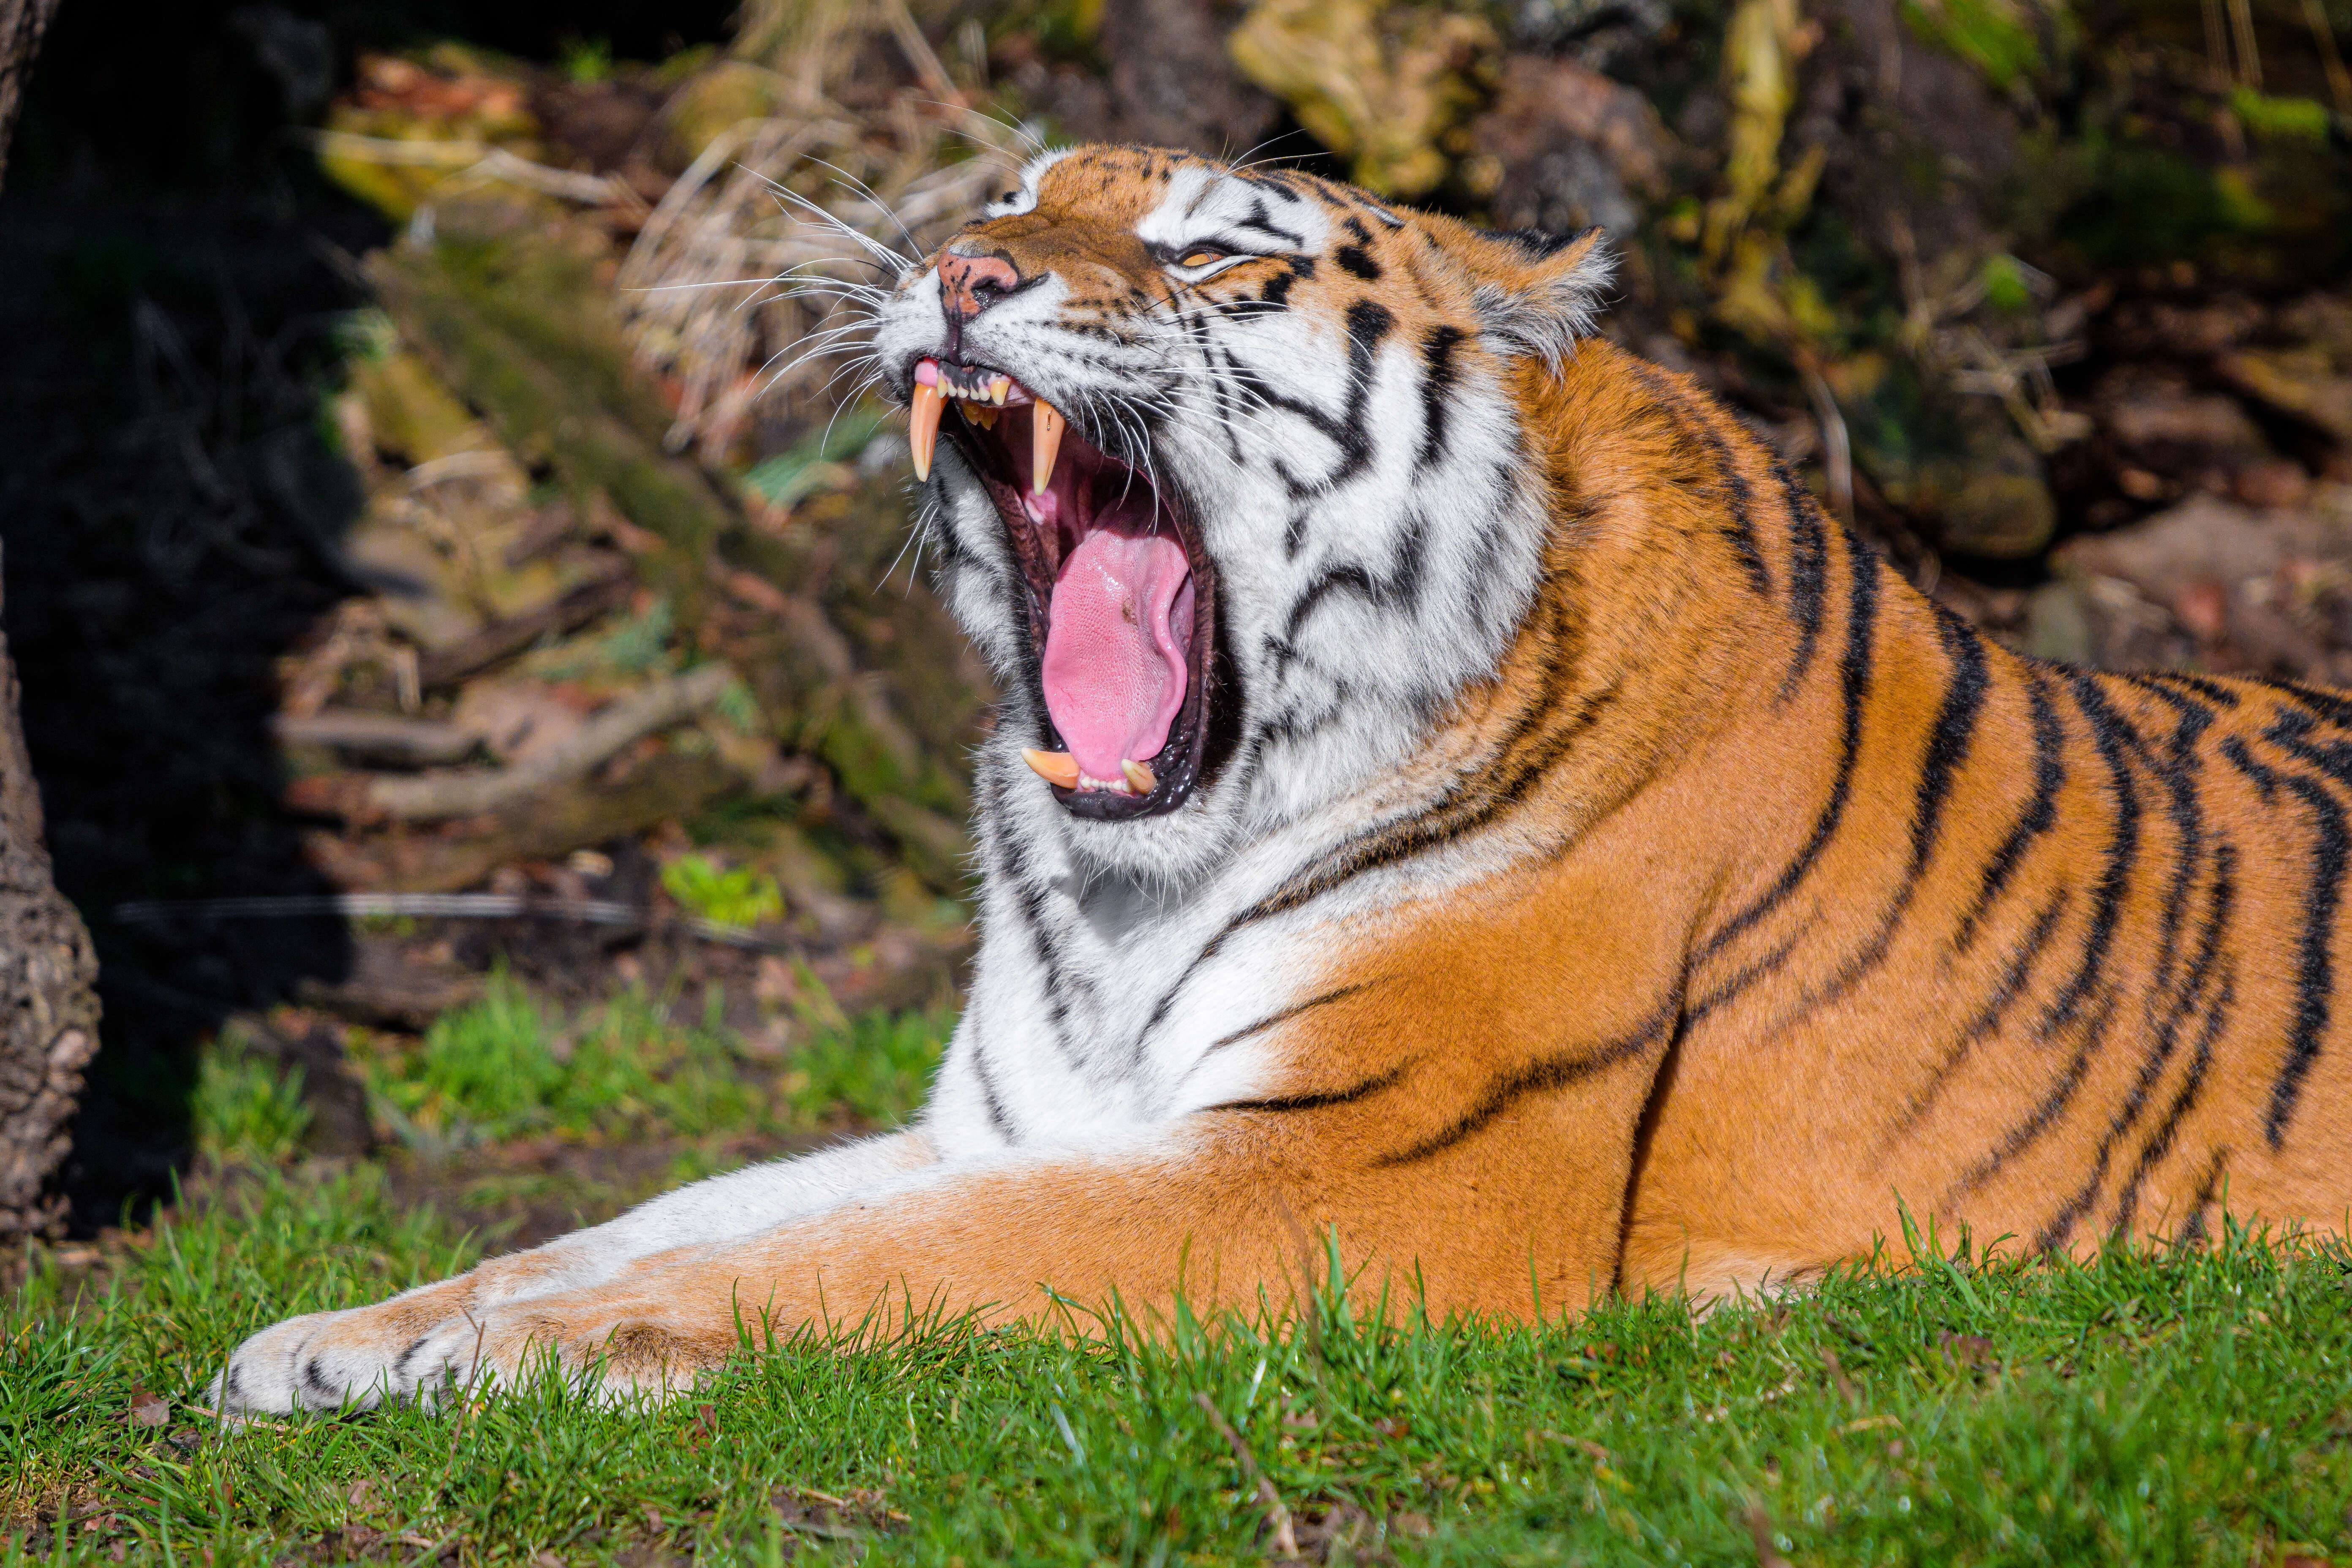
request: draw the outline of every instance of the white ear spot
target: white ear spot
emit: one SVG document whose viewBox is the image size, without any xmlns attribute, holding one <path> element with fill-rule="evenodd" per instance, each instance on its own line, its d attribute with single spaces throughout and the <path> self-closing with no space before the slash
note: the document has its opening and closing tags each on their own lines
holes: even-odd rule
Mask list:
<svg viewBox="0 0 2352 1568">
<path fill-rule="evenodd" d="M 1538 355 L 1557 372 L 1573 352 L 1576 340 L 1591 333 L 1601 305 L 1601 294 L 1614 272 L 1614 262 L 1597 234 L 1588 243 L 1570 247 L 1557 258 L 1538 265 L 1528 283 L 1516 290 L 1493 283 L 1479 285 L 1473 300 L 1484 331 L 1503 353 Z"/>
<path fill-rule="evenodd" d="M 1026 190 L 1016 190 L 982 205 L 982 214 L 984 218 L 994 219 L 1021 215 L 1033 210 L 1035 205 L 1035 194 Z"/>
<path fill-rule="evenodd" d="M 1036 208 L 1040 183 L 1048 169 L 1076 150 L 1070 147 L 1046 150 L 1032 158 L 1021 170 L 1015 188 L 982 205 L 982 217 L 990 220 L 1025 214 Z"/>
</svg>

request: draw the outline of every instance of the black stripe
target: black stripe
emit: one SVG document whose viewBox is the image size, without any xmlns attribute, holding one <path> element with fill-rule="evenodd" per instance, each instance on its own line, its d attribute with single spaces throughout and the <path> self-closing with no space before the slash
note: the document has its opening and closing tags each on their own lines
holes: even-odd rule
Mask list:
<svg viewBox="0 0 2352 1568">
<path fill-rule="evenodd" d="M 1301 479 L 1278 457 L 1273 464 L 1294 500 L 1324 494 L 1362 471 L 1370 462 L 1374 446 L 1366 421 L 1376 348 L 1393 325 L 1393 315 L 1376 302 L 1365 299 L 1351 305 L 1347 313 L 1349 338 L 1349 402 L 1345 410 L 1336 416 L 1307 401 L 1281 393 L 1254 369 L 1225 354 L 1226 374 L 1235 384 L 1266 406 L 1300 416 L 1339 448 L 1339 460 L 1326 475 L 1315 479 Z"/>
<path fill-rule="evenodd" d="M 1771 887 L 1706 941 L 1700 950 L 1700 959 L 1709 958 L 1769 915 L 1794 893 L 1837 831 L 1847 805 L 1861 748 L 1863 715 L 1874 672 L 1873 636 L 1880 562 L 1873 552 L 1857 542 L 1850 550 L 1851 576 L 1846 641 L 1842 664 L 1843 713 L 1841 752 L 1830 794 L 1803 847 L 1784 868 Z"/>
<path fill-rule="evenodd" d="M 1798 644 L 1779 694 L 1783 702 L 1791 697 L 1812 661 L 1824 613 L 1825 579 L 1828 547 L 1827 527 L 1811 493 L 1799 481 L 1785 461 L 1775 458 L 1772 466 L 1789 512 L 1790 531 L 1790 608 L 1798 628 Z"/>
<path fill-rule="evenodd" d="M 1954 1198 L 1979 1188 L 2011 1160 L 2030 1147 L 2060 1119 L 2081 1087 L 2090 1065 L 2103 1045 L 2120 1003 L 2117 995 L 2110 989 L 2099 1007 L 2085 1017 L 2078 1044 L 2048 1090 L 2027 1117 L 2003 1137 L 2000 1142 L 1961 1178 L 1953 1190 Z"/>
<path fill-rule="evenodd" d="M 2107 702 L 2094 677 L 2075 671 L 2068 677 L 2069 689 L 2091 732 L 2093 743 L 2108 767 L 2114 806 L 2114 827 L 2102 872 L 2095 888 L 2092 911 L 2076 972 L 2052 1000 L 2038 1021 L 2039 1031 L 2047 1039 L 2074 1021 L 2100 981 L 2127 897 L 2139 847 L 2142 810 L 2130 771 L 2127 751 L 2140 744 L 2139 737 Z"/>
<path fill-rule="evenodd" d="M 1809 918 L 1761 958 L 1748 963 L 1717 986 L 1688 1005 L 1680 1026 L 1685 1037 L 1714 1012 L 1736 999 L 1755 984 L 1783 968 L 1801 942 L 1815 929 L 1817 921 Z"/>
<path fill-rule="evenodd" d="M 2184 1245 L 2196 1245 L 2205 1239 L 2206 1228 L 2204 1210 L 2212 1201 L 2225 1166 L 2229 1150 L 2224 1144 L 2214 1149 L 2193 1200 L 2192 1215 L 2178 1234 L 2178 1240 Z"/>
<path fill-rule="evenodd" d="M 2034 964 L 2047 947 L 2072 898 L 2071 889 L 2062 886 L 2043 907 L 2005 963 L 1992 994 L 1961 1029 L 1921 1089 L 1916 1093 L 1882 1143 L 1882 1152 L 1909 1134 L 1927 1115 L 1978 1044 L 1990 1035 L 2021 994 Z"/>
<path fill-rule="evenodd" d="M 2226 973 L 2207 1015 L 2206 1023 L 2180 1085 L 2165 1113 L 2141 1150 L 2118 1205 L 2114 1228 L 2118 1234 L 2127 1234 L 2137 1211 L 2138 1194 L 2150 1173 L 2170 1150 L 2179 1125 L 2200 1096 L 2211 1059 L 2213 1047 L 2226 1025 L 2234 996 L 2234 973 Z M 2225 840 L 2216 848 L 2214 878 L 2198 967 L 2204 967 L 2219 945 L 2220 935 L 2226 928 L 2234 900 L 2235 848 Z"/>
<path fill-rule="evenodd" d="M 1971 626 L 1941 605 L 1934 605 L 1939 637 L 1953 668 L 1925 750 L 1915 794 L 1909 862 L 1873 934 L 1821 988 L 1803 996 L 1772 1032 L 1776 1034 L 1809 1013 L 1842 999 L 1884 961 L 1903 919 L 1913 903 L 1939 835 L 1942 815 L 1956 773 L 1967 758 L 1989 687 L 1983 643 Z"/>
<path fill-rule="evenodd" d="M 2151 678 L 2198 694 L 2221 709 L 2235 709 L 2242 700 L 2239 691 L 2231 687 L 2202 677 L 2174 671 Z"/>
<path fill-rule="evenodd" d="M 2056 820 L 2056 800 L 2067 776 L 2063 756 L 2063 731 L 2039 670 L 2026 670 L 2027 690 L 2035 749 L 2032 791 L 2013 826 L 1988 862 L 1980 888 L 1956 928 L 1955 949 L 1964 953 L 1972 945 L 1984 916 L 2012 878 L 2034 839 L 2052 829 Z"/>
<path fill-rule="evenodd" d="M 1008 858 L 1003 871 L 1014 892 L 1013 906 L 1045 974 L 1045 1018 L 1055 1050 L 1074 1071 L 1093 1079 L 1092 1063 L 1068 1040 L 1069 992 L 1082 988 L 1090 994 L 1094 988 L 1091 979 L 1065 968 L 1051 926 L 1045 918 L 1045 888 L 1025 879 L 1019 850 L 1007 835 L 1003 848 Z"/>
<path fill-rule="evenodd" d="M 1425 470 L 1435 465 L 1444 456 L 1451 393 L 1458 374 L 1453 355 L 1465 338 L 1463 331 L 1450 324 L 1434 327 L 1424 338 L 1423 345 L 1423 373 L 1422 397 L 1423 418 L 1423 438 L 1416 458 L 1416 469 Z"/>
<path fill-rule="evenodd" d="M 2341 693 L 2315 689 L 2292 681 L 2273 681 L 2263 683 L 2272 689 L 2284 694 L 2306 707 L 2320 719 L 2338 728 L 2352 728 L 2352 699 Z"/>
<path fill-rule="evenodd" d="M 1940 605 L 1933 605 L 1939 637 L 1952 667 L 1949 681 L 1927 744 L 1915 796 L 1910 861 L 1906 873 L 1906 892 L 1917 883 L 1935 847 L 1954 777 L 1966 760 L 1982 711 L 1989 683 L 1984 647 L 1977 633 L 1968 623 Z"/>
<path fill-rule="evenodd" d="M 2297 961 L 2297 1002 L 2285 1059 L 2274 1082 L 2263 1123 L 2264 1137 L 2273 1152 L 2282 1149 L 2285 1131 L 2295 1111 L 2305 1079 L 2322 1048 L 2332 1013 L 2332 944 L 2352 840 L 2343 806 L 2322 783 L 2299 774 L 2282 774 L 2253 760 L 2235 736 L 2222 742 L 2223 753 L 2258 784 L 2266 798 L 2280 788 L 2296 795 L 2310 809 L 2315 838 Z"/>
<path fill-rule="evenodd" d="M 1286 1006 L 1257 1021 L 1215 1040 L 1205 1049 L 1212 1053 L 1286 1023 L 1309 1011 L 1339 1001 L 1387 982 L 1383 979 L 1360 982 L 1339 987 Z"/>
<path fill-rule="evenodd" d="M 1643 1055 L 1651 1045 L 1664 1038 L 1677 1010 L 1670 1000 L 1633 1033 L 1593 1050 L 1570 1053 L 1531 1064 L 1492 1081 L 1476 1105 L 1445 1129 L 1401 1151 L 1381 1156 L 1374 1163 L 1378 1168 L 1391 1168 L 1422 1161 L 1455 1146 L 1480 1131 L 1518 1101 L 1529 1096 L 1560 1089 Z"/>
<path fill-rule="evenodd" d="M 1321 572 L 1295 599 L 1287 613 L 1281 642 L 1294 647 L 1306 620 L 1327 597 L 1343 590 L 1356 594 L 1376 608 L 1397 611 L 1409 617 L 1417 612 L 1431 524 L 1426 513 L 1417 509 L 1409 513 L 1387 575 L 1376 578 L 1363 563 L 1350 562 Z"/>
<path fill-rule="evenodd" d="M 1402 861 L 1489 825 L 1520 805 L 1527 792 L 1621 696 L 1614 682 L 1593 696 L 1582 711 L 1528 751 L 1507 774 L 1497 769 L 1456 782 L 1433 805 L 1358 832 L 1293 875 L 1268 896 L 1229 918 L 1155 1003 L 1143 1031 L 1147 1036 L 1163 1022 L 1179 994 L 1230 937 L 1250 925 L 1296 910 L 1366 871 Z M 1533 734 L 1557 704 L 1572 672 L 1557 659 L 1546 668 L 1538 690 L 1521 704 L 1495 751 L 1507 757 Z"/>
<path fill-rule="evenodd" d="M 980 1035 L 977 1017 L 975 1018 L 971 1048 L 971 1058 L 974 1076 L 981 1091 L 986 1114 L 991 1125 L 1005 1143 L 1012 1145 L 1020 1142 L 1019 1134 L 999 1094 L 989 1070 Z"/>
<path fill-rule="evenodd" d="M 1340 268 L 1353 276 L 1367 281 L 1377 281 L 1382 275 L 1382 270 L 1377 262 L 1359 244 L 1339 247 L 1334 254 L 1334 259 Z"/>
<path fill-rule="evenodd" d="M 1277 226 L 1272 220 L 1272 216 L 1263 198 L 1254 198 L 1251 210 L 1248 215 L 1237 220 L 1235 226 L 1262 233 L 1296 247 L 1303 247 L 1306 242 L 1302 234 Z"/>
<path fill-rule="evenodd" d="M 2137 1076 L 2099 1143 L 2088 1178 L 2042 1228 L 2036 1240 L 2036 1251 L 2053 1251 L 2070 1237 L 2077 1222 L 2092 1209 L 2109 1167 L 2115 1148 L 2137 1124 L 2158 1081 L 2177 1049 L 2180 1028 L 2201 995 L 2215 962 L 2231 900 L 2233 869 L 2232 858 L 2226 844 L 2215 868 L 2216 886 L 2199 945 L 2180 993 L 2168 1010 Z M 2218 1006 L 2210 1012 L 2199 1055 L 2208 1057 L 2225 1009 Z M 2129 1187 L 2118 1205 L 2116 1230 L 2127 1226 L 2132 1195 Z"/>
<path fill-rule="evenodd" d="M 1201 962 L 1215 952 L 1226 938 L 1248 925 L 1295 910 L 1359 875 L 1437 847 L 1491 824 L 1522 802 L 1526 794 L 1621 695 L 1614 682 L 1595 695 L 1583 711 L 1522 755 L 1507 773 L 1493 768 L 1482 778 L 1467 778 L 1451 786 L 1433 806 L 1361 830 L 1289 879 L 1271 895 L 1231 917 L 1176 984 L 1180 989 Z M 1557 663 L 1547 669 L 1539 690 L 1525 702 L 1496 750 L 1506 755 L 1531 734 L 1559 699 L 1569 673 Z"/>
<path fill-rule="evenodd" d="M 1207 1111 L 1229 1111 L 1286 1113 L 1320 1110 L 1358 1101 L 1391 1087 L 1402 1080 L 1409 1065 L 1402 1062 L 1386 1072 L 1343 1089 L 1314 1092 L 1299 1095 L 1222 1102 L 1203 1109 Z"/>
<path fill-rule="evenodd" d="M 2166 788 L 2168 807 L 2177 841 L 2173 866 L 2161 914 L 2158 960 L 2145 1002 L 2150 1017 L 2169 990 L 2173 967 L 2178 958 L 2179 936 L 2196 870 L 2204 857 L 2204 831 L 2198 788 L 2200 762 L 2196 747 L 2217 715 L 2212 707 L 2159 683 L 2126 680 L 2122 683 L 2137 688 L 2175 710 L 2178 721 L 2169 748 L 2164 753 L 2143 752 L 2143 760 Z"/>
<path fill-rule="evenodd" d="M 1769 595 L 1772 588 L 1769 570 L 1762 556 L 1753 521 L 1753 492 L 1725 442 L 1701 413 L 1694 414 L 1688 402 L 1656 367 L 1633 360 L 1632 370 L 1659 404 L 1666 416 L 1679 430 L 1706 447 L 1714 463 L 1732 521 L 1723 531 L 1755 594 Z"/>
</svg>

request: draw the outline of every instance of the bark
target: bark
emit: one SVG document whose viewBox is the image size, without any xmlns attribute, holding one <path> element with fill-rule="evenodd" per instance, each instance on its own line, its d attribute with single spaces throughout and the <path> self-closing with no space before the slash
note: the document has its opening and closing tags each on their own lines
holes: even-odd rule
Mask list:
<svg viewBox="0 0 2352 1568">
<path fill-rule="evenodd" d="M 81 1072 L 98 1049 L 97 958 L 77 911 L 56 890 L 44 842 L 42 804 L 26 752 L 19 718 L 19 689 L 4 636 L 0 634 L 0 1243 L 53 1232 L 64 1218 L 65 1200 L 47 1189 L 71 1145 L 68 1130 L 82 1085 Z"/>
<path fill-rule="evenodd" d="M 58 0 L 0 0 L 0 178 L 5 178 L 6 153 L 10 136 L 41 37 L 57 10 Z"/>
<path fill-rule="evenodd" d="M 56 889 L 44 841 L 42 805 L 26 753 L 19 717 L 19 689 L 4 637 L 0 634 L 0 1243 L 54 1232 L 63 1220 L 66 1202 L 48 1189 L 71 1144 L 68 1128 L 78 1103 L 83 1070 L 98 1048 L 97 960 L 79 916 Z M 5 176 L 6 146 L 41 37 L 56 11 L 58 0 L 0 0 L 0 176 Z"/>
</svg>

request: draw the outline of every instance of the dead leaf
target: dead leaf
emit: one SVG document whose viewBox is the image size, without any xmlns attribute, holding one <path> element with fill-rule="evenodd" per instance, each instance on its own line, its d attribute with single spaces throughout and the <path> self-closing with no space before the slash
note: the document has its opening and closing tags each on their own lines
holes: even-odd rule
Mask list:
<svg viewBox="0 0 2352 1568">
<path fill-rule="evenodd" d="M 170 1402 L 135 1384 L 130 1401 L 127 1418 L 132 1426 L 159 1429 L 168 1425 L 171 1417 Z"/>
<path fill-rule="evenodd" d="M 1870 1429 L 1901 1425 L 1900 1418 L 1889 1413 L 1860 1418 L 1844 1424 L 1838 1429 L 1843 1433 L 1849 1434 Z"/>
</svg>

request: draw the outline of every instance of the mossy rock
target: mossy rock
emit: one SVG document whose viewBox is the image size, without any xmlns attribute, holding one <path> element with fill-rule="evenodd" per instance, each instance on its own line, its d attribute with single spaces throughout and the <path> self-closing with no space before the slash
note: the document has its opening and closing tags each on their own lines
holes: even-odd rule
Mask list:
<svg viewBox="0 0 2352 1568">
<path fill-rule="evenodd" d="M 414 466 L 461 453 L 493 451 L 498 444 L 486 426 L 413 353 L 400 351 L 378 359 L 356 359 L 352 367 L 352 386 L 362 397 L 376 447 Z"/>
</svg>

